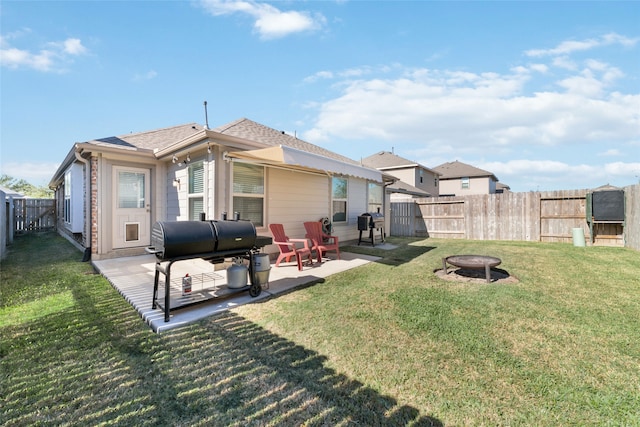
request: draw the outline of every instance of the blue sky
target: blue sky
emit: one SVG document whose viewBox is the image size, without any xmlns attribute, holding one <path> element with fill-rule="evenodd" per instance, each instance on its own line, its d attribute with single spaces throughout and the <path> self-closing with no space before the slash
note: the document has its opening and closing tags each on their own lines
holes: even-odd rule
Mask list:
<svg viewBox="0 0 640 427">
<path fill-rule="evenodd" d="M 211 128 L 245 117 L 357 160 L 385 149 L 431 168 L 456 159 L 490 171 L 515 191 L 593 188 L 606 184 L 624 186 L 640 182 L 640 2 L 564 2 L 298 1 L 260 2 L 246 1 L 3 1 L 0 6 L 1 173 L 45 186 L 75 142 L 195 122 L 205 124 L 203 103 L 206 99 Z"/>
</svg>

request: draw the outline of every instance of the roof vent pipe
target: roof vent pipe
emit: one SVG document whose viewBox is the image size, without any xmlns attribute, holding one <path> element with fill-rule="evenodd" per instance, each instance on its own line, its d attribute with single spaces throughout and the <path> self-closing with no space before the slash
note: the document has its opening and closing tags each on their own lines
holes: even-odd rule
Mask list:
<svg viewBox="0 0 640 427">
<path fill-rule="evenodd" d="M 208 119 L 207 106 L 207 102 L 205 99 L 204 103 L 205 121 L 205 130 L 208 130 L 209 128 Z"/>
</svg>

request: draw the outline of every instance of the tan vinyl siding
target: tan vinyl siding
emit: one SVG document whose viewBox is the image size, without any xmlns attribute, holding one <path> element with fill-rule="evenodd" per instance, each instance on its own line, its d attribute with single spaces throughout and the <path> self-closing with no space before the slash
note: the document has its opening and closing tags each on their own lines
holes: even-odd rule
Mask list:
<svg viewBox="0 0 640 427">
<path fill-rule="evenodd" d="M 472 177 L 469 180 L 469 189 L 462 189 L 461 178 L 453 179 L 440 179 L 440 194 L 447 195 L 454 194 L 458 196 L 481 194 L 490 194 L 490 181 L 489 177 L 480 177 L 476 178 Z"/>
<path fill-rule="evenodd" d="M 275 223 L 283 224 L 288 235 L 292 238 L 304 237 L 305 232 L 303 222 L 308 221 L 316 221 L 329 216 L 330 178 L 327 176 L 296 172 L 273 168 L 267 168 L 267 205 L 266 224 Z"/>
</svg>

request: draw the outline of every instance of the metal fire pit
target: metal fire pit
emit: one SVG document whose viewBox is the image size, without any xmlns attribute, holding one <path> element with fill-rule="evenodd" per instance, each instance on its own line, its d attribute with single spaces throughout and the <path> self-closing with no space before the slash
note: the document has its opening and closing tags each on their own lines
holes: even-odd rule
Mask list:
<svg viewBox="0 0 640 427">
<path fill-rule="evenodd" d="M 491 283 L 491 268 L 501 264 L 501 260 L 495 257 L 479 255 L 454 255 L 442 259 L 443 265 L 443 270 L 445 275 L 448 274 L 447 267 L 447 263 L 457 267 L 465 269 L 480 270 L 484 269 L 487 283 Z"/>
</svg>

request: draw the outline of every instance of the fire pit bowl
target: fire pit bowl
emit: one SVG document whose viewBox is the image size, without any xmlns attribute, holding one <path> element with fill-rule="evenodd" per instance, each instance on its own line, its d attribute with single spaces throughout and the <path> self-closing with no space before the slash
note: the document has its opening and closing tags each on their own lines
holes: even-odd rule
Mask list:
<svg viewBox="0 0 640 427">
<path fill-rule="evenodd" d="M 454 255 L 442 259 L 443 265 L 443 271 L 446 276 L 447 272 L 447 263 L 457 267 L 465 269 L 481 270 L 484 269 L 487 283 L 491 283 L 491 268 L 501 264 L 501 260 L 495 257 L 479 255 Z"/>
</svg>

